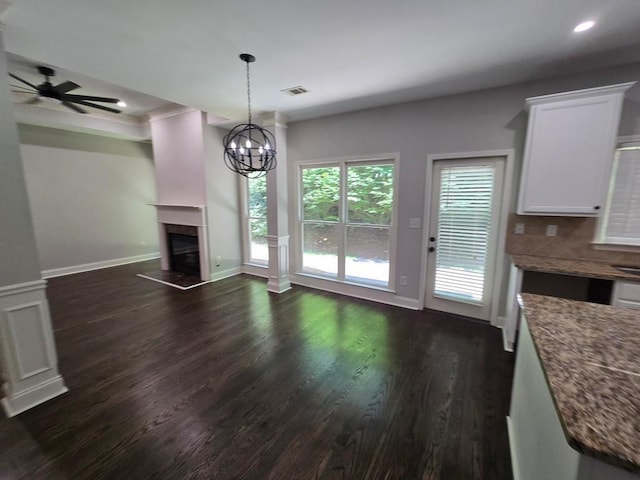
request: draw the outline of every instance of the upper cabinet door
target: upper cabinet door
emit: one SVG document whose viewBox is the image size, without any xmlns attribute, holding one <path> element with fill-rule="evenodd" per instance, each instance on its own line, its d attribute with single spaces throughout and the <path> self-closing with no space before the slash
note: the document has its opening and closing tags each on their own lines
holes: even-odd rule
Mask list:
<svg viewBox="0 0 640 480">
<path fill-rule="evenodd" d="M 518 214 L 582 216 L 597 216 L 606 196 L 624 92 L 634 84 L 624 84 L 545 96 L 526 99 L 530 112 L 518 206 Z"/>
</svg>

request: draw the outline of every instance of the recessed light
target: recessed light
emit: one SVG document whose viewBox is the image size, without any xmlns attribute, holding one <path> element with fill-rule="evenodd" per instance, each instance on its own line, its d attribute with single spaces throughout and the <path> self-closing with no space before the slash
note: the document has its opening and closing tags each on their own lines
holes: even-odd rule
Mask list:
<svg viewBox="0 0 640 480">
<path fill-rule="evenodd" d="M 575 27 L 573 31 L 577 33 L 586 31 L 593 27 L 596 23 L 593 21 L 586 21 L 579 24 Z"/>
<path fill-rule="evenodd" d="M 127 106 L 126 102 L 125 102 L 121 100 L 117 102 L 117 106 L 121 107 L 125 107 Z"/>
</svg>

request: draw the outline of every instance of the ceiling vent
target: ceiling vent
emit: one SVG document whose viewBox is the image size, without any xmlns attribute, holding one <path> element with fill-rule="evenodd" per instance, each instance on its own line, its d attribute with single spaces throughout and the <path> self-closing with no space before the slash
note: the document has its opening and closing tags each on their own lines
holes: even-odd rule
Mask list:
<svg viewBox="0 0 640 480">
<path fill-rule="evenodd" d="M 301 86 L 298 86 L 289 88 L 280 91 L 291 96 L 294 96 L 303 94 L 308 92 L 308 90 Z"/>
</svg>

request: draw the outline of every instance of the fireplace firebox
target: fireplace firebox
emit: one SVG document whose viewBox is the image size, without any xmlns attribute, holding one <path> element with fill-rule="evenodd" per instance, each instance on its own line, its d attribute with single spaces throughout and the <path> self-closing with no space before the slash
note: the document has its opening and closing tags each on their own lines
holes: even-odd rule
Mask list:
<svg viewBox="0 0 640 480">
<path fill-rule="evenodd" d="M 166 224 L 167 244 L 168 249 L 170 270 L 177 273 L 182 273 L 187 275 L 200 277 L 201 273 L 198 231 L 198 227 L 192 226 Z"/>
</svg>

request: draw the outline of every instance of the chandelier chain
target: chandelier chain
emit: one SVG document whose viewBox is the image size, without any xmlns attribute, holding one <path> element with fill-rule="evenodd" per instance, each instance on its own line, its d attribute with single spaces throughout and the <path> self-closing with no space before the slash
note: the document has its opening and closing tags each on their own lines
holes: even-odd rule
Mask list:
<svg viewBox="0 0 640 480">
<path fill-rule="evenodd" d="M 248 109 L 248 123 L 251 124 L 252 122 L 251 107 L 251 103 L 250 82 L 250 70 L 249 63 L 247 60 L 246 64 L 247 76 L 247 87 Z"/>
</svg>

